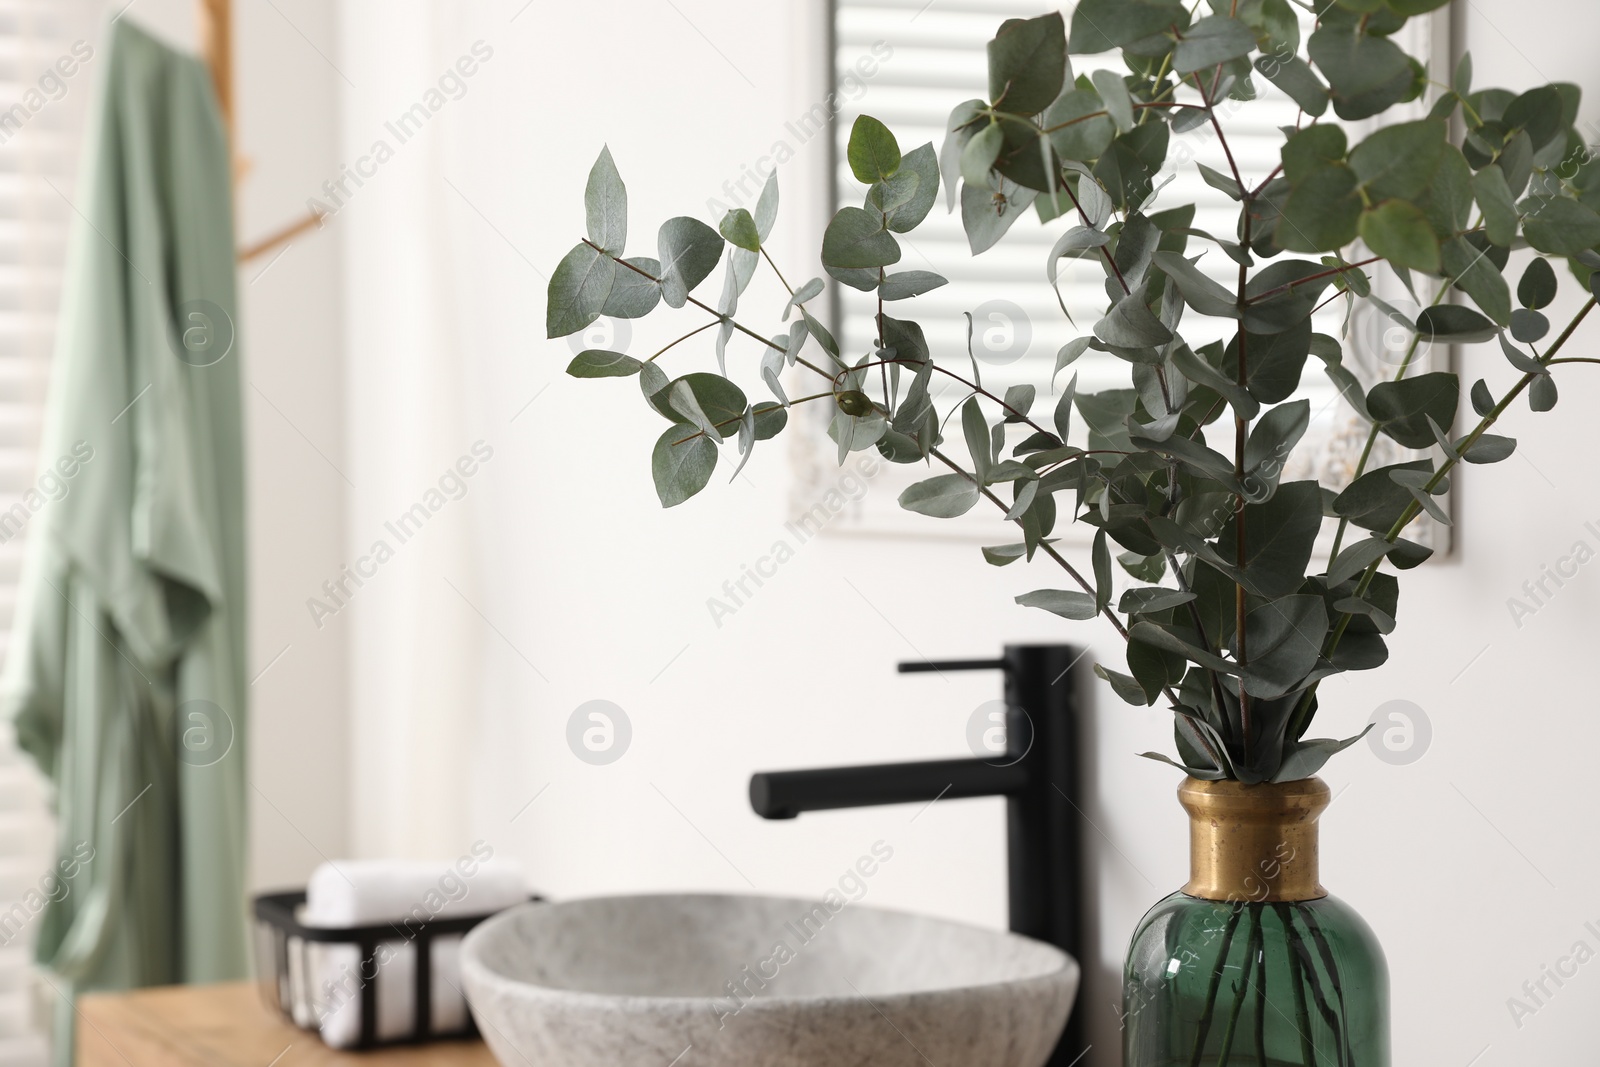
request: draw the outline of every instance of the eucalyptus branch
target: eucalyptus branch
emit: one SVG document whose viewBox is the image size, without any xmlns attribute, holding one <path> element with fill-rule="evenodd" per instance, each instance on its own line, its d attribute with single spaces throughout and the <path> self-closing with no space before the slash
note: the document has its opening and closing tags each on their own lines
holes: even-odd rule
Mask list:
<svg viewBox="0 0 1600 1067">
<path fill-rule="evenodd" d="M 683 335 L 660 349 L 643 362 L 652 363 L 663 354 L 680 343 L 691 338 L 696 335 L 719 324 L 718 322 L 714 321 L 705 324 Z"/>
<path fill-rule="evenodd" d="M 1541 375 L 1527 371 L 1510 390 L 1480 420 L 1477 426 L 1448 455 L 1420 492 L 1431 494 L 1477 440 L 1494 425 L 1510 404 Z M 1538 362 L 1547 367 L 1600 300 L 1592 295 Z M 1294 738 L 1303 729 L 1320 682 L 1313 682 L 1306 690 L 1295 711 L 1288 736 Z M 1423 509 L 1414 499 L 1406 505 L 1383 539 L 1392 544 Z M 1353 617 L 1351 613 L 1342 611 L 1324 646 L 1322 658 L 1332 658 Z M 1354 590 L 1354 598 L 1360 600 L 1368 591 L 1384 557 L 1380 556 L 1365 569 Z"/>
<path fill-rule="evenodd" d="M 1332 268 L 1303 277 L 1273 288 L 1244 301 L 1244 305 L 1248 306 L 1260 303 L 1283 292 L 1287 292 L 1307 283 L 1342 274 L 1381 261 L 1382 257 L 1374 256 L 1366 259 Z"/>
<path fill-rule="evenodd" d="M 986 486 L 973 475 L 934 447 L 929 454 L 975 485 L 980 493 L 1004 513 L 1008 513 L 1012 510 Z M 1092 597 L 1098 596 L 1095 587 L 1053 546 L 1041 540 L 1039 549 L 1052 559 L 1078 584 L 1082 591 Z M 1127 629 L 1108 604 L 1098 612 L 1107 621 L 1125 642 L 1131 640 Z M 1175 707 L 1179 706 L 1179 701 L 1169 685 L 1161 687 L 1164 694 Z M 1021 518 L 1010 520 L 1021 526 Z"/>
<path fill-rule="evenodd" d="M 1131 293 L 1131 289 L 1112 255 L 1105 245 L 1100 245 L 1099 249 L 1103 259 L 1115 276 L 1125 295 Z M 1083 225 L 1093 228 L 1089 217 L 1063 174 L 1061 184 L 1061 188 L 1067 195 L 1076 210 Z M 1057 289 L 1058 301 L 1062 300 Z M 1065 306 L 1063 302 L 1062 306 L 1065 313 Z"/>
<path fill-rule="evenodd" d="M 783 406 L 787 409 L 804 403 L 821 399 L 831 399 L 836 395 L 832 392 L 811 395 L 793 400 Z M 714 428 L 720 431 L 725 427 L 731 427 L 741 422 L 745 416 L 741 415 L 722 420 L 712 424 Z M 708 435 L 704 429 L 673 442 L 673 446 L 678 446 Z"/>
<path fill-rule="evenodd" d="M 956 105 L 942 150 L 927 143 L 905 151 L 891 129 L 871 115 L 856 116 L 842 160 L 866 190 L 859 206 L 838 205 L 821 237 L 820 261 L 830 275 L 877 286 L 866 353 L 843 354 L 811 312 L 771 339 L 690 294 L 721 266 L 730 295 L 764 259 L 790 297 L 819 291 L 820 280 L 792 287 L 759 237 L 777 197 L 770 177 L 755 211 L 733 207 L 714 225 L 682 215 L 661 224 L 654 274 L 620 257 L 629 227 L 627 190 L 607 148 L 591 168 L 584 202 L 588 232 L 550 275 L 545 324 L 551 338 L 583 331 L 615 300 L 639 312 L 693 304 L 712 320 L 644 360 L 646 390 L 661 386 L 660 356 L 716 324 L 719 354 L 735 332 L 759 342 L 764 378 L 796 362 L 818 377 L 791 406 L 833 398 L 835 435 L 859 441 L 910 410 L 896 396 L 902 363 L 919 371 L 912 392 L 926 437 L 958 420 L 975 453 L 972 473 L 934 452 L 953 471 L 920 481 L 903 506 L 935 517 L 968 510 L 980 494 L 1023 526 L 1030 559 L 1042 548 L 1074 581 L 1024 601 L 1082 616 L 1085 592 L 1125 641 L 1132 629 L 1182 659 L 1189 685 L 1176 695 L 1164 658 L 1136 655 L 1112 688 L 1135 704 L 1164 692 L 1178 718 L 1180 754 L 1198 761 L 1193 773 L 1255 781 L 1315 773 L 1331 747 L 1303 743 L 1322 674 L 1374 665 L 1338 646 L 1352 629 L 1376 650 L 1387 646 L 1352 615 L 1306 592 L 1314 541 L 1325 526 L 1323 481 L 1291 483 L 1262 501 L 1241 487 L 1259 477 L 1275 482 L 1305 431 L 1306 402 L 1289 399 L 1306 357 L 1292 342 L 1322 306 L 1355 299 L 1354 273 L 1381 261 L 1447 278 L 1467 273 L 1474 307 L 1451 307 L 1440 332 L 1485 331 L 1506 312 L 1505 260 L 1492 249 L 1533 248 L 1516 293 L 1524 308 L 1544 307 L 1559 295 L 1559 262 L 1595 263 L 1600 216 L 1569 175 L 1543 189 L 1565 211 L 1526 214 L 1464 137 L 1504 140 L 1471 110 L 1470 64 L 1451 78 L 1471 133 L 1443 121 L 1385 124 L 1354 143 L 1310 122 L 1308 96 L 1275 159 L 1241 155 L 1229 141 L 1230 71 L 1261 70 L 1303 50 L 1262 46 L 1258 14 L 1241 0 L 1210 4 L 1215 21 L 1199 22 L 1202 0 L 1179 6 L 1158 50 L 1126 46 L 1151 40 L 1139 19 L 1074 13 L 1007 21 L 988 50 L 990 99 Z M 945 179 L 962 198 L 968 247 L 987 250 L 1006 234 L 1007 191 L 1019 188 L 1083 227 L 1066 244 L 1103 268 L 1108 299 L 1093 331 L 1136 368 L 1132 389 L 1086 385 L 1075 411 L 1106 434 L 1155 419 L 1166 437 L 1084 452 L 1059 440 L 1048 410 L 1030 417 L 1038 394 L 996 387 L 934 362 L 888 351 L 888 271 L 937 202 Z M 1144 175 L 1176 163 L 1164 126 L 1175 123 L 1215 137 L 1230 173 L 1205 175 L 1236 199 L 1238 246 L 1192 229 L 1176 212 L 1150 216 L 1156 233 L 1134 234 L 1143 251 L 1105 236 L 1108 225 L 1126 225 L 1152 190 Z M 703 491 L 715 469 L 715 442 L 735 423 L 747 435 L 755 408 L 719 358 L 719 373 L 689 373 L 669 382 L 696 419 L 657 437 L 650 472 L 663 507 L 672 507 Z M 1363 561 L 1387 550 L 1400 559 L 1400 537 L 1469 449 L 1475 462 L 1505 458 L 1513 444 L 1481 435 L 1523 390 L 1548 409 L 1554 363 L 1600 362 L 1600 356 L 1564 355 L 1577 321 L 1534 364 L 1509 353 L 1524 378 L 1460 444 L 1444 439 L 1445 461 L 1384 491 L 1398 522 L 1359 545 Z M 1373 387 L 1372 408 L 1399 414 L 1368 433 L 1354 471 L 1372 481 L 1383 431 L 1409 447 L 1433 445 L 1422 415 L 1455 424 L 1446 391 L 1417 375 L 1423 335 L 1416 330 L 1397 373 Z M 1076 570 L 1037 526 L 1070 498 L 1076 484 L 1105 512 L 1093 569 Z M 1410 81 L 1371 85 L 1366 54 L 1346 64 L 1315 65 L 1320 80 L 1285 91 L 1361 100 L 1365 113 L 1380 116 L 1409 98 Z M 1535 156 L 1579 134 L 1549 85 L 1510 96 Z M 1136 577 L 1170 564 L 1178 592 L 1141 591 L 1110 611 L 1105 537 L 1151 553 L 1122 563 Z M 1133 76 L 1080 88 L 1055 61 L 1077 39 L 1121 47 Z M 1018 426 L 1030 453 L 995 462 L 1042 483 L 985 486 L 984 458 Z M 567 366 L 575 378 L 611 377 L 641 370 L 637 360 L 585 350 Z M 1241 264 L 1222 285 L 1183 251 L 1194 236 L 1216 242 Z M 1373 587 L 1381 557 L 1338 589 L 1391 604 L 1391 580 Z M 1189 348 L 1171 320 L 1187 308 L 1224 338 Z M 1165 281 L 1160 311 L 1127 302 L 1157 270 Z M 892 433 L 880 448 L 893 463 L 931 458 Z M 1354 523 L 1335 516 L 1334 558 L 1351 557 Z M 1359 45 L 1389 27 L 1355 16 L 1349 27 Z M 1234 992 L 1264 999 L 1266 972 L 1260 968 Z M 901 275 L 906 295 L 945 282 L 941 277 Z M 1334 379 L 1350 386 L 1344 350 L 1326 353 Z M 965 389 L 933 396 L 925 389 L 935 372 Z M 1357 236 L 1382 253 L 1350 262 Z M 828 353 L 798 359 L 807 333 Z M 1296 253 L 1268 267 L 1257 262 L 1281 251 Z M 1287 640 L 1293 628 L 1309 635 L 1310 647 Z M 1264 203 L 1275 189 L 1289 190 L 1281 205 Z M 600 291 L 614 277 L 623 280 L 613 298 Z M 1247 187 L 1245 167 L 1266 174 Z"/>
<path fill-rule="evenodd" d="M 1111 116 L 1105 109 L 1081 115 L 1049 127 L 1041 128 L 1041 133 L 1048 134 L 1097 118 Z M 1135 101 L 1132 106 L 1137 112 L 1152 109 L 1181 109 L 1202 110 L 1195 105 L 1179 102 L 1164 102 L 1154 100 L 1148 101 Z"/>
<path fill-rule="evenodd" d="M 1197 90 L 1224 152 L 1233 176 L 1241 195 L 1247 192 L 1240 172 L 1219 120 L 1216 115 L 1212 100 L 1208 97 L 1199 73 L 1195 71 L 1194 79 Z"/>
<path fill-rule="evenodd" d="M 781 352 L 785 350 L 768 338 L 764 337 L 733 319 L 697 299 L 692 294 L 687 296 L 687 302 L 715 316 L 718 322 L 710 325 L 725 323 L 767 347 Z M 611 259 L 613 263 L 627 268 L 656 284 L 661 285 L 661 279 L 655 277 L 648 272 L 607 251 L 585 237 L 581 242 Z M 796 357 L 796 362 L 831 380 L 833 376 L 804 358 Z"/>
<path fill-rule="evenodd" d="M 1251 757 L 1252 709 L 1245 682 L 1245 668 L 1249 662 L 1247 639 L 1248 595 L 1242 583 L 1235 581 L 1235 632 L 1236 660 L 1241 668 L 1238 681 L 1238 698 L 1240 713 L 1241 748 L 1247 764 Z M 1235 412 L 1235 477 L 1240 486 L 1236 499 L 1235 517 L 1236 565 L 1242 574 L 1246 564 L 1246 501 L 1244 493 L 1245 459 L 1249 420 Z M 1236 335 L 1238 350 L 1237 384 L 1243 390 L 1248 381 L 1248 334 L 1241 319 Z M 1238 265 L 1236 302 L 1244 305 L 1248 283 L 1248 267 L 1242 262 Z M 1242 212 L 1241 238 L 1244 248 L 1251 244 L 1252 215 L 1247 206 Z M 1232 166 L 1233 157 L 1214 111 L 1208 104 L 1208 114 Z M 1236 166 L 1233 173 L 1242 193 L 1244 187 Z M 1226 709 L 1218 707 L 1219 715 Z"/>
</svg>

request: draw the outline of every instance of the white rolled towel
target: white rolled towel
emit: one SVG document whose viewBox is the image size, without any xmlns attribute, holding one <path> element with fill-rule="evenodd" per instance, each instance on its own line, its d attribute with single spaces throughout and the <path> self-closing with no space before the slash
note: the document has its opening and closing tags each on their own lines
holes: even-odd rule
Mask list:
<svg viewBox="0 0 1600 1067">
<path fill-rule="evenodd" d="M 470 852 L 455 861 L 354 860 L 323 863 L 312 874 L 300 920 L 307 926 L 342 928 L 393 923 L 397 938 L 379 944 L 376 973 L 363 974 L 360 952 L 356 946 L 311 943 L 305 946 L 305 966 L 299 966 L 300 946 L 290 944 L 291 981 L 297 1023 L 318 1029 L 326 1045 L 346 1049 L 358 1043 L 361 1033 L 361 989 L 366 980 L 376 980 L 377 1037 L 382 1040 L 409 1036 L 414 1030 L 416 949 L 412 939 L 420 923 L 434 919 L 494 913 L 529 899 L 527 877 L 515 864 L 494 860 L 492 847 L 477 841 Z M 459 955 L 461 934 L 431 938 L 431 1032 L 456 1032 L 466 1025 L 467 1010 L 461 990 Z"/>
</svg>

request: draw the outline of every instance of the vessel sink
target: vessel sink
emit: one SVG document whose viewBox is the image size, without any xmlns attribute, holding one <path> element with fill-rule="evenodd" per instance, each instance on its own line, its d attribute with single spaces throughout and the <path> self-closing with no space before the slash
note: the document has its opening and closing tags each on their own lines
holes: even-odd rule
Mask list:
<svg viewBox="0 0 1600 1067">
<path fill-rule="evenodd" d="M 638 895 L 519 906 L 481 923 L 464 939 L 460 959 L 467 998 L 487 1045 L 505 1067 L 928 1067 L 1042 1067 L 1063 1030 L 1079 982 L 1079 966 L 1054 946 L 1011 934 L 861 905 L 741 895 Z"/>
</svg>

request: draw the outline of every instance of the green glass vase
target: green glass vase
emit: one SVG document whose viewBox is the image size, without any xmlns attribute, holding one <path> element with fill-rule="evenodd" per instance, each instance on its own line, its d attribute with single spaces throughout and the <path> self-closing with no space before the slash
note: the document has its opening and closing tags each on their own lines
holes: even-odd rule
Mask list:
<svg viewBox="0 0 1600 1067">
<path fill-rule="evenodd" d="M 1369 927 L 1351 908 L 1327 894 L 1318 881 L 1316 819 L 1328 801 L 1327 787 L 1315 779 L 1283 785 L 1244 786 L 1236 782 L 1184 782 L 1179 795 L 1191 818 L 1191 880 L 1183 890 L 1159 902 L 1138 924 L 1128 953 L 1124 976 L 1124 1067 L 1390 1067 L 1387 970 L 1382 951 Z"/>
</svg>

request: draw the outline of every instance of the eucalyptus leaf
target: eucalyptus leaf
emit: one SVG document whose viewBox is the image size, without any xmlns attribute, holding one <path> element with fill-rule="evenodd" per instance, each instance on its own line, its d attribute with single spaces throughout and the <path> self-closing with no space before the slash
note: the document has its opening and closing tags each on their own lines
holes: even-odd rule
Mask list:
<svg viewBox="0 0 1600 1067">
<path fill-rule="evenodd" d="M 673 507 L 694 496 L 708 484 L 717 462 L 717 450 L 715 444 L 692 425 L 679 423 L 670 427 L 658 438 L 652 454 L 652 474 L 658 496 L 663 507 Z"/>
<path fill-rule="evenodd" d="M 903 300 L 919 296 L 947 284 L 947 280 L 936 273 L 918 270 L 901 272 L 887 275 L 879 287 L 879 292 L 885 301 Z"/>
<path fill-rule="evenodd" d="M 898 262 L 901 257 L 900 245 L 888 231 L 881 216 L 859 208 L 845 207 L 837 212 L 823 234 L 822 261 L 827 266 L 847 269 L 878 268 Z"/>
<path fill-rule="evenodd" d="M 865 114 L 856 117 L 847 144 L 847 159 L 852 172 L 859 181 L 869 185 L 892 177 L 900 167 L 902 158 L 896 138 L 882 122 Z"/>
<path fill-rule="evenodd" d="M 1014 114 L 1031 115 L 1044 111 L 1060 93 L 1067 74 L 1065 25 L 1060 14 L 1053 12 L 1036 18 L 1008 20 L 987 47 L 990 101 Z"/>
<path fill-rule="evenodd" d="M 603 147 L 589 174 L 585 195 L 586 230 L 590 241 L 613 256 L 620 256 L 624 250 L 627 230 L 627 197 L 625 187 L 616 168 L 608 147 Z"/>
<path fill-rule="evenodd" d="M 1022 606 L 1039 608 L 1071 620 L 1084 621 L 1094 618 L 1098 613 L 1095 598 L 1088 593 L 1070 590 L 1042 589 L 1015 597 L 1015 602 Z"/>
<path fill-rule="evenodd" d="M 645 256 L 619 260 L 614 269 L 611 289 L 602 306 L 601 314 L 606 317 L 625 319 L 641 318 L 649 314 L 661 300 L 661 286 L 658 279 L 661 273 L 661 264 L 656 260 Z"/>
<path fill-rule="evenodd" d="M 1181 30 L 1190 20 L 1182 0 L 1079 0 L 1073 12 L 1068 50 L 1074 54 L 1092 54 L 1105 52 L 1174 28 Z"/>
<path fill-rule="evenodd" d="M 577 355 L 568 366 L 567 373 L 571 376 L 581 378 L 612 377 L 630 376 L 639 373 L 643 365 L 639 360 L 620 352 L 600 350 L 585 350 Z"/>
<path fill-rule="evenodd" d="M 970 510 L 980 498 L 979 486 L 965 475 L 952 473 L 933 477 L 914 484 L 901 493 L 899 499 L 900 506 L 907 510 L 934 517 L 948 518 L 960 516 Z"/>
<path fill-rule="evenodd" d="M 609 257 L 587 244 L 580 243 L 563 258 L 551 276 L 547 294 L 547 336 L 551 338 L 564 336 L 584 330 L 600 316 L 606 305 L 613 287 L 617 268 Z"/>
<path fill-rule="evenodd" d="M 1429 418 L 1443 427 L 1453 425 L 1459 398 L 1459 378 L 1447 372 L 1431 372 L 1416 377 L 1381 383 L 1370 391 L 1367 397 L 1368 410 L 1384 432 L 1407 448 L 1426 448 L 1434 444 L 1434 435 L 1428 424 Z"/>
<path fill-rule="evenodd" d="M 1519 302 L 1525 309 L 1538 310 L 1547 306 L 1555 299 L 1558 289 L 1557 278 L 1548 260 L 1541 257 L 1536 257 L 1528 263 L 1519 282 L 1517 293 Z"/>
<path fill-rule="evenodd" d="M 754 219 L 748 211 L 741 207 L 730 211 L 726 214 L 719 226 L 720 233 L 728 242 L 742 249 L 754 252 L 760 251 L 760 238 Z"/>
<path fill-rule="evenodd" d="M 662 272 L 660 277 L 663 300 L 672 308 L 684 307 L 690 293 L 709 276 L 721 258 L 725 243 L 721 236 L 704 223 L 692 218 L 680 216 L 663 223 L 658 234 L 658 254 Z"/>
<path fill-rule="evenodd" d="M 1252 30 L 1237 19 L 1222 15 L 1214 15 L 1199 19 L 1180 35 L 1173 56 L 1173 70 L 1185 75 L 1249 55 L 1256 48 L 1256 37 Z"/>
</svg>

